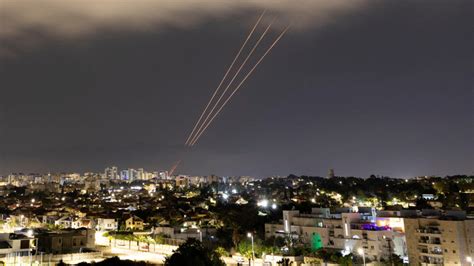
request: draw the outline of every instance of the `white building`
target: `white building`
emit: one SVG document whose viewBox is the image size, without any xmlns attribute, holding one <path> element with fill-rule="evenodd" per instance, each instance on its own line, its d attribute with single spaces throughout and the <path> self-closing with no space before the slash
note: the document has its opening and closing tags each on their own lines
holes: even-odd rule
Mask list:
<svg viewBox="0 0 474 266">
<path fill-rule="evenodd" d="M 265 237 L 278 236 L 288 236 L 296 242 L 306 244 L 315 250 L 321 248 L 329 248 L 338 249 L 344 252 L 356 254 L 359 248 L 363 249 L 367 258 L 376 261 L 388 258 L 390 254 L 394 253 L 402 257 L 406 257 L 406 247 L 403 226 L 399 224 L 398 225 L 394 219 L 393 226 L 388 218 L 376 218 L 374 211 L 369 208 L 362 208 L 357 212 L 352 212 L 348 209 L 341 209 L 335 213 L 331 213 L 329 209 L 325 208 L 313 208 L 311 214 L 302 214 L 297 210 L 283 211 L 283 220 L 281 224 L 265 224 Z"/>
<path fill-rule="evenodd" d="M 420 217 L 406 218 L 404 220 L 407 238 L 409 260 L 412 265 L 453 265 L 468 266 L 472 265 L 467 261 L 468 256 L 473 260 L 474 250 L 474 220 L 466 218 L 465 213 L 459 212 L 446 212 L 441 215 Z"/>
<path fill-rule="evenodd" d="M 110 218 L 98 218 L 97 221 L 96 226 L 96 230 L 101 231 L 105 230 L 110 231 L 114 231 L 118 229 L 118 223 L 116 219 Z"/>
<path fill-rule="evenodd" d="M 33 235 L 12 233 L 2 233 L 0 236 L 0 257 L 5 257 L 9 262 L 11 257 L 22 256 L 26 256 L 30 254 L 34 250 L 37 248 L 37 239 Z"/>
</svg>

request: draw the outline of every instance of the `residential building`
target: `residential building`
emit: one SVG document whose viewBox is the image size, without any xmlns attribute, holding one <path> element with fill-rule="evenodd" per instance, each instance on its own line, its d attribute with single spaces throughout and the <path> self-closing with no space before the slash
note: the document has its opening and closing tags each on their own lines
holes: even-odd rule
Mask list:
<svg viewBox="0 0 474 266">
<path fill-rule="evenodd" d="M 95 231 L 90 229 L 80 228 L 82 229 L 76 229 L 62 230 L 53 232 L 49 232 L 41 233 L 37 235 L 38 241 L 38 251 L 48 253 L 58 254 L 71 253 L 81 252 L 84 248 L 93 249 L 95 246 Z"/>
<path fill-rule="evenodd" d="M 352 212 L 347 208 L 342 208 L 333 213 L 327 208 L 313 208 L 311 214 L 303 214 L 296 210 L 289 210 L 283 211 L 283 220 L 281 224 L 265 224 L 265 237 L 277 236 L 290 237 L 293 241 L 308 245 L 311 249 L 316 250 L 322 248 L 338 249 L 345 253 L 356 253 L 359 248 L 363 249 L 367 258 L 376 261 L 389 258 L 390 254 L 394 253 L 402 257 L 406 257 L 406 249 L 404 231 L 400 228 L 393 228 L 386 224 L 386 219 L 378 221 L 373 209 L 369 208 L 359 208 L 359 212 Z"/>
<path fill-rule="evenodd" d="M 37 245 L 37 240 L 32 233 L 0 233 L 0 257 L 8 257 L 13 255 L 26 256 L 30 254 L 36 249 Z"/>
<path fill-rule="evenodd" d="M 125 225 L 127 230 L 143 230 L 144 228 L 144 220 L 139 217 L 132 215 L 125 219 Z"/>
<path fill-rule="evenodd" d="M 69 216 L 63 216 L 54 222 L 54 225 L 58 226 L 62 228 L 71 228 L 72 226 L 73 218 Z"/>
<path fill-rule="evenodd" d="M 465 215 L 461 212 L 447 212 L 439 216 L 417 217 L 404 219 L 408 249 L 409 260 L 412 265 L 455 265 L 466 266 L 470 265 L 465 259 L 474 254 L 474 219 L 467 219 Z"/>
<path fill-rule="evenodd" d="M 95 221 L 92 219 L 84 217 L 82 217 L 74 220 L 71 224 L 71 228 L 77 229 L 79 228 L 83 228 L 94 229 L 95 227 Z"/>
<path fill-rule="evenodd" d="M 118 168 L 115 166 L 110 167 L 106 168 L 104 174 L 104 178 L 108 180 L 114 180 L 118 178 Z"/>
<path fill-rule="evenodd" d="M 176 183 L 176 187 L 185 188 L 183 187 L 188 187 L 189 183 L 189 178 L 186 176 L 180 175 L 175 177 L 177 178 L 175 179 Z"/>
<path fill-rule="evenodd" d="M 118 229 L 118 223 L 116 219 L 110 218 L 98 218 L 97 221 L 96 226 L 96 230 L 100 231 L 107 230 L 113 231 Z"/>
</svg>

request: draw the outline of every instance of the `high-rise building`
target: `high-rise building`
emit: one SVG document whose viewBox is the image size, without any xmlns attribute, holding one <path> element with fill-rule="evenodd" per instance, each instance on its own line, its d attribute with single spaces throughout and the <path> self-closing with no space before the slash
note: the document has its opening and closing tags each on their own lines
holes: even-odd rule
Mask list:
<svg viewBox="0 0 474 266">
<path fill-rule="evenodd" d="M 118 178 L 118 168 L 116 166 L 112 166 L 105 169 L 104 176 L 105 179 L 114 180 Z"/>
<path fill-rule="evenodd" d="M 120 179 L 123 180 L 129 180 L 129 174 L 128 170 L 122 170 L 120 173 Z"/>
<path fill-rule="evenodd" d="M 137 179 L 139 180 L 143 180 L 147 179 L 145 177 L 145 172 L 143 168 L 139 168 L 137 171 Z"/>
<path fill-rule="evenodd" d="M 128 179 L 130 182 L 134 181 L 138 179 L 137 176 L 138 178 L 138 171 L 132 168 L 129 168 L 128 171 L 128 175 L 129 179 Z"/>
</svg>

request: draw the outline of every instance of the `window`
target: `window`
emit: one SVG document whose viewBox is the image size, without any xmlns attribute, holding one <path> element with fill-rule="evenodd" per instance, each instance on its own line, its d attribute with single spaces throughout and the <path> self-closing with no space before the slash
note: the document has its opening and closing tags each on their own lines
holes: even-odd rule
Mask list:
<svg viewBox="0 0 474 266">
<path fill-rule="evenodd" d="M 21 249 L 25 249 L 29 248 L 29 240 L 22 240 L 20 244 Z"/>
<path fill-rule="evenodd" d="M 453 249 L 453 254 L 456 253 L 455 249 L 454 251 Z"/>
</svg>

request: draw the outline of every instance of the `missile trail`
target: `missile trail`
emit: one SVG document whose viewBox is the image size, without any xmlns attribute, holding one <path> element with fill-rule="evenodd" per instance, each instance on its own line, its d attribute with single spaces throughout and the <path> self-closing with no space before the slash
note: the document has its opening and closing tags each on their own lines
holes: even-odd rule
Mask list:
<svg viewBox="0 0 474 266">
<path fill-rule="evenodd" d="M 220 103 L 222 99 L 225 95 L 232 84 L 239 74 L 242 69 L 245 65 L 256 49 L 260 43 L 266 35 L 273 23 L 275 19 L 267 26 L 267 27 L 260 37 L 254 45 L 249 53 L 236 72 L 233 77 L 220 96 L 214 105 L 211 110 L 203 121 L 199 128 L 190 142 L 193 143 L 196 138 L 197 135 L 207 122 L 209 118 L 213 113 L 216 108 Z"/>
<path fill-rule="evenodd" d="M 181 159 L 177 161 L 172 167 L 169 171 L 168 174 L 168 176 L 172 176 L 172 175 L 181 162 Z"/>
<path fill-rule="evenodd" d="M 242 80 L 218 110 L 206 124 L 203 130 L 197 133 L 197 135 L 191 143 L 191 146 L 195 145 L 201 136 L 209 126 L 211 123 L 221 111 L 228 102 L 238 90 L 247 79 L 254 71 L 256 68 L 262 61 L 266 56 L 279 41 L 284 35 L 286 33 L 290 26 L 289 26 L 285 28 L 275 40 L 272 44 L 263 55 L 256 63 L 253 67 Z"/>
<path fill-rule="evenodd" d="M 224 81 L 237 60 L 240 56 L 240 55 L 247 43 L 250 39 L 263 17 L 266 11 L 265 9 L 261 14 L 257 21 L 247 36 L 244 42 L 241 46 L 238 52 L 234 58 L 232 62 L 228 68 L 225 74 L 221 80 L 218 86 L 215 90 L 209 101 L 203 111 L 190 134 L 189 135 L 184 145 L 188 145 L 191 138 L 194 134 L 197 127 L 200 123 L 203 117 L 217 93 L 220 89 Z"/>
</svg>

